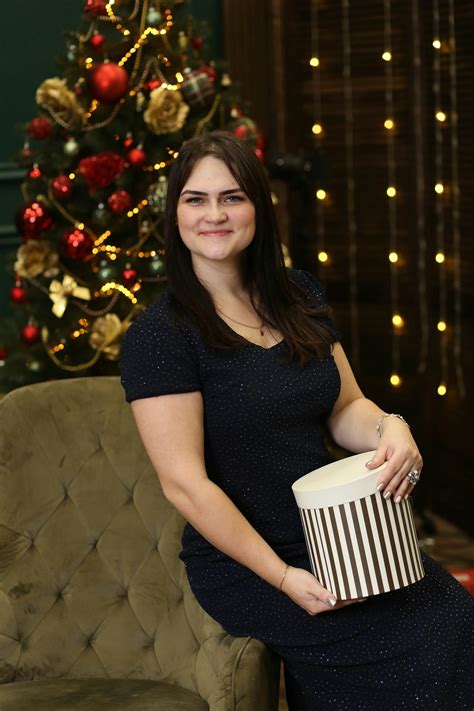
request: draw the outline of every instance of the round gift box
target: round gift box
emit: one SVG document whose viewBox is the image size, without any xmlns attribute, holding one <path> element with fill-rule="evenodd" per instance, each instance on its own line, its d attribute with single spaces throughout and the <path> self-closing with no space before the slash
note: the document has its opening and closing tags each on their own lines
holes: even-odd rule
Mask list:
<svg viewBox="0 0 474 711">
<path fill-rule="evenodd" d="M 300 513 L 312 569 L 319 582 L 340 600 L 371 596 L 405 587 L 422 579 L 425 574 L 420 556 L 410 499 L 404 499 L 396 505 L 391 498 L 383 499 L 383 492 L 377 492 L 377 480 L 386 463 L 374 470 L 368 470 L 365 464 L 376 452 L 366 452 L 337 461 L 313 471 L 295 481 L 292 487 Z"/>
</svg>

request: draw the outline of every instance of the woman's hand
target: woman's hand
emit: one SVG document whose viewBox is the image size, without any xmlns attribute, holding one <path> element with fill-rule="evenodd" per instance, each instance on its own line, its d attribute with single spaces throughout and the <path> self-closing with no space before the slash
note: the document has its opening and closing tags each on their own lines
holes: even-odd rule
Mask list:
<svg viewBox="0 0 474 711">
<path fill-rule="evenodd" d="M 380 477 L 377 483 L 385 498 L 393 497 L 395 503 L 399 503 L 402 499 L 407 497 L 414 487 L 407 477 L 408 473 L 415 469 L 419 475 L 423 465 L 422 457 L 407 425 L 395 417 L 386 417 L 381 426 L 382 434 L 378 448 L 374 456 L 366 465 L 370 469 L 374 469 L 387 461 L 387 465 L 380 473 Z"/>
<path fill-rule="evenodd" d="M 312 616 L 325 612 L 337 609 L 362 600 L 337 601 L 333 595 L 319 583 L 315 576 L 306 570 L 301 568 L 289 567 L 282 586 L 280 590 Z"/>
</svg>

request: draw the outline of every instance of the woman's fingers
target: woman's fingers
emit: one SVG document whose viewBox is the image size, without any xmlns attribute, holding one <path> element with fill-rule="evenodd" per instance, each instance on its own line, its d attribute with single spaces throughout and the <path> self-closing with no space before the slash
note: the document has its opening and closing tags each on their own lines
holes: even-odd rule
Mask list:
<svg viewBox="0 0 474 711">
<path fill-rule="evenodd" d="M 416 459 L 404 460 L 402 464 L 398 466 L 397 470 L 393 474 L 383 472 L 378 487 L 379 491 L 382 491 L 385 499 L 392 497 L 397 504 L 412 491 L 413 485 L 408 478 L 409 472 L 415 470 L 420 474 L 423 464 L 420 456 Z"/>
</svg>

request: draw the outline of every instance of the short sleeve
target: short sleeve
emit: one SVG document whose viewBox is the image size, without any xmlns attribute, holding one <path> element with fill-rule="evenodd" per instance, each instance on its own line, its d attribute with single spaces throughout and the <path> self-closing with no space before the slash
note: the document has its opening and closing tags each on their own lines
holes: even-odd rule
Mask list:
<svg viewBox="0 0 474 711">
<path fill-rule="evenodd" d="M 121 352 L 121 380 L 127 402 L 166 394 L 190 392 L 200 390 L 199 365 L 191 343 L 185 337 L 181 329 L 173 323 L 166 300 L 163 297 L 152 305 L 132 323 L 125 336 Z"/>
<path fill-rule="evenodd" d="M 328 305 L 325 290 L 320 281 L 314 275 L 307 271 L 303 270 L 292 270 L 292 276 L 297 283 L 306 290 L 310 298 L 312 297 L 320 307 L 327 307 Z M 322 320 L 325 325 L 327 325 L 334 337 L 335 342 L 342 340 L 343 337 L 341 332 L 335 324 L 331 316 L 325 316 Z"/>
</svg>

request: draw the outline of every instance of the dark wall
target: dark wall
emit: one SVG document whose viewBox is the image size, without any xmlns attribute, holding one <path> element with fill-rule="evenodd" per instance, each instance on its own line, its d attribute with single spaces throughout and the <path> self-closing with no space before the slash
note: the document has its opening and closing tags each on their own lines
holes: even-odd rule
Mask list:
<svg viewBox="0 0 474 711">
<path fill-rule="evenodd" d="M 47 3 L 41 0 L 29 0 L 17 3 L 10 3 L 8 11 L 2 14 L 2 51 L 0 57 L 0 89 L 3 107 L 0 117 L 0 316 L 8 314 L 10 309 L 8 294 L 11 285 L 9 276 L 6 271 L 6 263 L 12 259 L 20 240 L 14 228 L 14 216 L 22 200 L 20 186 L 23 173 L 16 166 L 14 158 L 23 144 L 23 137 L 19 127 L 36 115 L 35 93 L 38 86 L 44 79 L 58 74 L 55 65 L 55 58 L 65 53 L 64 33 L 79 26 L 84 0 L 51 0 Z M 205 23 L 210 56 L 222 57 L 221 26 L 221 0 L 192 0 L 188 4 L 188 11 L 197 21 Z"/>
</svg>

